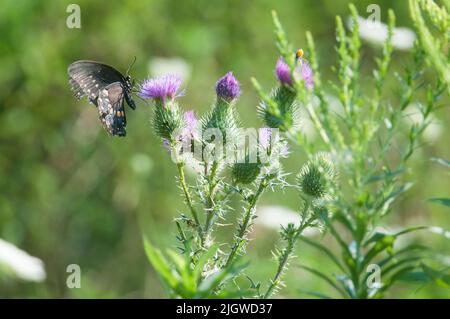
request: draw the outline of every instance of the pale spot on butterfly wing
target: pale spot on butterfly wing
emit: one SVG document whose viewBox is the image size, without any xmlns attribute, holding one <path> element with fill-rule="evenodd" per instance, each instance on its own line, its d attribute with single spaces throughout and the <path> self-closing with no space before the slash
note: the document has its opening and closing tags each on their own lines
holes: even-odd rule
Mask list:
<svg viewBox="0 0 450 319">
<path fill-rule="evenodd" d="M 103 125 L 107 132 L 111 135 L 126 136 L 126 122 L 124 110 L 124 91 L 123 87 L 118 81 L 109 85 L 104 89 L 100 91 L 98 100 L 99 104 L 99 117 Z"/>
</svg>

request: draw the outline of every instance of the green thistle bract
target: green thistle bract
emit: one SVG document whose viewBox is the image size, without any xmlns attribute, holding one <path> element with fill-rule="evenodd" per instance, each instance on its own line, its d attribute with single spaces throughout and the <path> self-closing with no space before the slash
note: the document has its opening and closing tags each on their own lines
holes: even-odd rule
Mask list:
<svg viewBox="0 0 450 319">
<path fill-rule="evenodd" d="M 256 179 L 260 173 L 261 168 L 261 164 L 257 162 L 256 163 L 252 163 L 246 160 L 245 162 L 241 163 L 235 163 L 232 168 L 232 176 L 236 183 L 249 184 L 256 180 Z"/>
<path fill-rule="evenodd" d="M 337 175 L 335 168 L 327 153 L 318 153 L 302 167 L 298 176 L 298 182 L 302 192 L 306 195 L 315 199 L 319 199 L 331 194 L 336 183 Z"/>
<path fill-rule="evenodd" d="M 156 103 L 154 121 L 153 119 L 155 132 L 160 138 L 171 140 L 175 138 L 174 133 L 182 127 L 182 116 L 178 106 L 174 100 L 164 106 L 160 103 Z"/>
</svg>

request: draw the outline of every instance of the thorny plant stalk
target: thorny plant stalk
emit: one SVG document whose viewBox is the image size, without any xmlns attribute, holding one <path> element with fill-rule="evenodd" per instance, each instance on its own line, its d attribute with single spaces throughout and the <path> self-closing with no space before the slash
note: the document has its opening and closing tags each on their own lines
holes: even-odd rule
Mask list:
<svg viewBox="0 0 450 319">
<path fill-rule="evenodd" d="M 252 195 L 250 199 L 244 215 L 238 227 L 238 232 L 235 237 L 235 241 L 225 263 L 225 267 L 231 264 L 236 256 L 241 250 L 245 249 L 245 244 L 248 240 L 246 239 L 246 235 L 250 232 L 250 228 L 252 221 L 255 217 L 255 207 L 258 200 L 268 185 L 267 176 L 260 181 L 257 191 Z"/>
<path fill-rule="evenodd" d="M 177 167 L 179 179 L 180 184 L 184 194 L 186 203 L 191 213 L 196 225 L 199 234 L 201 239 L 203 238 L 202 235 L 203 233 L 198 215 L 192 201 L 192 196 L 186 183 L 184 168 L 184 164 L 179 158 L 177 154 L 176 147 L 176 141 L 171 141 L 170 143 L 172 151 L 175 155 L 175 159 Z M 204 243 L 202 239 L 201 244 L 203 247 Z"/>
<path fill-rule="evenodd" d="M 306 228 L 310 227 L 317 217 L 313 216 L 308 219 L 302 220 L 300 224 L 291 237 L 287 238 L 287 242 L 286 246 L 281 253 L 279 257 L 279 262 L 276 273 L 272 279 L 271 278 L 270 284 L 266 292 L 263 297 L 265 299 L 270 298 L 275 291 L 282 285 L 281 278 L 286 269 L 290 258 L 293 258 L 293 256 L 295 245 L 298 239 Z M 302 215 L 306 216 L 310 207 L 310 203 L 306 203 Z"/>
</svg>

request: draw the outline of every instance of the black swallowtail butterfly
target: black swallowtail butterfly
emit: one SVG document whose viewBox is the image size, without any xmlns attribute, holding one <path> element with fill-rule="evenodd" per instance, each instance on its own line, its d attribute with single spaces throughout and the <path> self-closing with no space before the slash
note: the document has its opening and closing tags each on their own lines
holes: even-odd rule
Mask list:
<svg viewBox="0 0 450 319">
<path fill-rule="evenodd" d="M 68 68 L 68 74 L 70 78 L 70 83 L 77 99 L 87 96 L 90 102 L 98 107 L 100 121 L 107 132 L 113 136 L 126 136 L 126 119 L 124 105 L 124 98 L 132 110 L 136 108 L 135 104 L 131 96 L 131 91 L 133 86 L 133 82 L 130 76 L 122 74 L 114 68 L 108 65 L 93 61 L 82 60 L 72 63 Z"/>
</svg>

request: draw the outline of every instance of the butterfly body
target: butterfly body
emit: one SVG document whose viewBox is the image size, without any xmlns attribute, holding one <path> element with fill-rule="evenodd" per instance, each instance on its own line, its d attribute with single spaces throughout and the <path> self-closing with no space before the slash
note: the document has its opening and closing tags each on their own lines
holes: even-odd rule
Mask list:
<svg viewBox="0 0 450 319">
<path fill-rule="evenodd" d="M 72 89 L 76 98 L 79 99 L 86 96 L 92 104 L 98 107 L 100 121 L 107 132 L 113 136 L 126 136 L 126 119 L 124 105 L 124 99 L 132 109 L 136 108 L 135 104 L 131 96 L 131 92 L 133 85 L 131 78 L 127 75 L 123 75 L 114 68 L 108 65 L 93 61 L 82 60 L 72 63 L 68 68 L 68 72 Z"/>
</svg>

